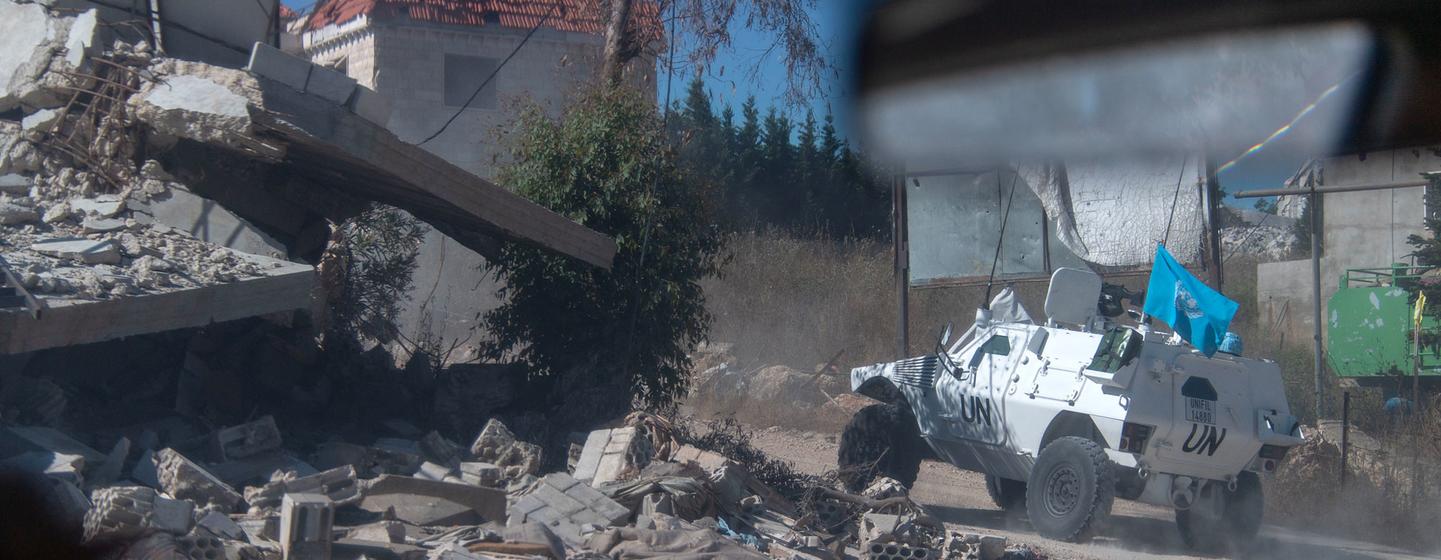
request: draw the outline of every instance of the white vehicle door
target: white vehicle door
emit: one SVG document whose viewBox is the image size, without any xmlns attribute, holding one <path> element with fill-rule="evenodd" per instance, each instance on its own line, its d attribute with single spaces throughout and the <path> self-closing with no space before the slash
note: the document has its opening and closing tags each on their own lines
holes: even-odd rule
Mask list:
<svg viewBox="0 0 1441 560">
<path fill-rule="evenodd" d="M 936 427 L 939 436 L 947 439 L 975 441 L 994 444 L 1001 442 L 1002 424 L 1000 401 L 1008 377 L 1020 355 L 1024 352 L 1025 334 L 1023 330 L 998 328 L 981 337 L 958 355 L 958 360 L 949 371 L 938 374 L 934 396 L 939 417 Z"/>
</svg>

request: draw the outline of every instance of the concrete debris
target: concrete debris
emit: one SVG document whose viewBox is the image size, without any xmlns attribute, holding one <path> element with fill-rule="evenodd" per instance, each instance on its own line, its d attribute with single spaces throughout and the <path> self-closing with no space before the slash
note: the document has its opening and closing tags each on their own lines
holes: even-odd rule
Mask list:
<svg viewBox="0 0 1441 560">
<path fill-rule="evenodd" d="M 20 225 L 32 223 L 37 221 L 41 218 L 36 212 L 34 208 L 29 206 L 20 204 L 15 201 L 0 201 L 0 225 Z"/>
<path fill-rule="evenodd" d="M 634 427 L 614 429 L 593 431 L 589 435 L 575 470 L 575 478 L 595 486 L 616 480 L 627 474 L 633 474 L 646 466 L 655 452 L 648 436 L 642 429 Z"/>
<path fill-rule="evenodd" d="M 406 535 L 405 525 L 401 522 L 393 520 L 383 520 L 376 522 L 351 528 L 345 531 L 346 538 L 358 540 L 395 543 L 405 543 Z"/>
<path fill-rule="evenodd" d="M 281 435 L 272 416 L 267 415 L 255 421 L 219 430 L 214 433 L 212 440 L 214 453 L 218 460 L 223 461 L 248 457 L 270 450 L 279 449 L 282 443 Z"/>
<path fill-rule="evenodd" d="M 862 495 L 873 500 L 881 500 L 889 498 L 908 496 L 908 491 L 905 486 L 898 481 L 891 478 L 882 476 L 875 479 L 866 489 L 862 491 Z"/>
<path fill-rule="evenodd" d="M 285 560 L 312 559 L 327 560 L 331 558 L 334 506 L 330 499 L 323 495 L 298 493 L 286 495 L 283 500 L 281 510 L 279 539 Z"/>
<path fill-rule="evenodd" d="M 0 174 L 0 194 L 18 197 L 23 197 L 29 194 L 31 183 L 30 179 L 22 175 L 10 173 L 8 174 Z"/>
<path fill-rule="evenodd" d="M 530 443 L 518 441 L 506 426 L 497 420 L 490 419 L 470 447 L 470 459 L 494 464 L 502 469 L 506 480 L 511 481 L 526 475 L 538 474 L 542 459 L 540 447 Z"/>
<path fill-rule="evenodd" d="M 91 472 L 87 487 L 92 488 L 107 486 L 112 484 L 123 475 L 123 468 L 130 453 L 131 443 L 129 439 L 122 436 L 114 445 L 104 461 Z"/>
<path fill-rule="evenodd" d="M 493 488 L 499 488 L 503 482 L 503 473 L 499 466 L 483 462 L 462 462 L 459 467 L 460 477 L 463 482 L 472 485 Z"/>
<path fill-rule="evenodd" d="M 209 510 L 199 516 L 195 523 L 195 530 L 202 530 L 211 536 L 231 540 L 247 541 L 245 530 L 227 515 L 217 511 Z"/>
<path fill-rule="evenodd" d="M 365 510 L 380 513 L 392 510 L 395 518 L 415 525 L 434 526 L 477 525 L 488 521 L 499 521 L 505 518 L 506 494 L 500 490 L 476 487 L 465 484 L 435 481 L 395 475 L 383 475 L 367 482 L 362 490 L 363 498 L 358 505 Z"/>
<path fill-rule="evenodd" d="M 250 507 L 250 516 L 260 516 L 276 512 L 281 505 L 284 496 L 293 493 L 303 493 L 324 495 L 337 505 L 342 506 L 358 503 L 361 498 L 356 472 L 353 466 L 346 465 L 304 477 L 296 477 L 293 471 L 285 471 L 277 472 L 269 483 L 259 487 L 249 487 L 245 489 L 244 498 Z"/>
<path fill-rule="evenodd" d="M 67 260 L 72 260 L 87 264 L 119 264 L 121 260 L 120 246 L 111 240 L 97 241 L 79 238 L 44 239 L 30 245 L 30 249 L 37 253 Z"/>
<path fill-rule="evenodd" d="M 522 496 L 509 509 L 508 526 L 529 522 L 544 523 L 563 540 L 572 545 L 578 544 L 582 538 L 582 527 L 591 524 L 606 527 L 619 525 L 631 515 L 631 511 L 595 489 L 564 473 L 553 473 L 543 478 L 534 490 Z"/>
<path fill-rule="evenodd" d="M 83 456 L 45 451 L 31 451 L 0 461 L 0 472 L 16 472 L 36 474 L 41 474 L 79 486 L 84 486 L 83 474 L 85 462 Z"/>
<path fill-rule="evenodd" d="M 117 196 L 109 195 L 104 195 L 93 198 L 72 199 L 67 203 L 73 211 L 85 216 L 91 216 L 103 218 L 113 218 L 125 209 L 125 201 Z"/>
<path fill-rule="evenodd" d="M 684 464 L 691 463 L 708 472 L 712 472 L 730 463 L 729 459 L 722 455 L 687 445 L 682 445 L 672 457 L 673 461 Z"/>
<path fill-rule="evenodd" d="M 431 431 L 417 442 L 419 449 L 427 460 L 452 468 L 457 467 L 464 458 L 464 451 L 461 446 L 447 439 L 435 431 Z"/>
<path fill-rule="evenodd" d="M 164 497 L 151 488 L 130 486 L 101 488 L 91 495 L 92 508 L 86 515 L 84 523 L 85 541 L 101 539 L 122 539 L 137 536 L 150 528 L 176 535 L 185 535 L 192 529 L 193 502 Z"/>
<path fill-rule="evenodd" d="M 105 461 L 106 455 L 56 429 L 38 426 L 13 426 L 6 428 L 0 428 L 0 457 L 9 457 L 29 451 L 45 451 L 67 455 L 77 455 L 83 458 L 86 465 L 99 464 Z"/>
<path fill-rule="evenodd" d="M 161 488 L 169 495 L 183 499 L 192 500 L 199 504 L 215 506 L 226 512 L 235 512 L 243 500 L 242 496 L 229 486 L 202 467 L 173 449 L 167 448 L 156 453 L 156 461 L 158 477 Z"/>
</svg>

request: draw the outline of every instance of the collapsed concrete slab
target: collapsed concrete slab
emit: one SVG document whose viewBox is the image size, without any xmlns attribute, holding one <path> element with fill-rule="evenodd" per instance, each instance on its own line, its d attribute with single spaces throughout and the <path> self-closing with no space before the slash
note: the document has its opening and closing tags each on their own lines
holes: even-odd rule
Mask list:
<svg viewBox="0 0 1441 560">
<path fill-rule="evenodd" d="M 385 475 L 369 482 L 364 489 L 360 508 L 370 511 L 383 512 L 393 508 L 397 519 L 423 526 L 477 525 L 487 521 L 499 521 L 505 518 L 506 494 L 501 490 L 394 475 Z"/>
<path fill-rule="evenodd" d="M 631 515 L 631 511 L 593 488 L 564 473 L 553 473 L 543 478 L 533 491 L 523 496 L 510 507 L 506 524 L 511 527 L 530 522 L 543 524 L 568 544 L 579 547 L 583 541 L 582 527 L 593 524 L 603 527 L 620 525 Z"/>
</svg>

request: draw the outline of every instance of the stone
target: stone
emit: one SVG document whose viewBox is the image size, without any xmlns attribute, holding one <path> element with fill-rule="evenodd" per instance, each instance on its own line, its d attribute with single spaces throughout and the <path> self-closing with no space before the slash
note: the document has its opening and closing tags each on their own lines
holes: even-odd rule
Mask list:
<svg viewBox="0 0 1441 560">
<path fill-rule="evenodd" d="M 0 225 L 21 225 L 35 222 L 40 220 L 40 217 L 32 207 L 19 205 L 9 201 L 0 201 Z"/>
<path fill-rule="evenodd" d="M 118 197 L 113 195 L 101 195 L 94 198 L 73 199 L 68 202 L 72 210 L 86 216 L 93 215 L 103 218 L 113 218 L 126 208 L 126 203 Z"/>
<path fill-rule="evenodd" d="M 39 89 L 39 82 L 47 69 L 52 56 L 59 46 L 55 40 L 57 23 L 51 19 L 43 6 L 36 4 L 19 4 L 12 2 L 0 3 L 0 54 L 0 111 L 7 111 L 16 107 L 23 101 L 33 101 Z"/>
<path fill-rule="evenodd" d="M 888 477 L 878 477 L 864 490 L 862 491 L 862 495 L 873 500 L 880 500 L 897 497 L 903 497 L 908 496 L 908 492 L 905 486 L 898 481 Z"/>
<path fill-rule="evenodd" d="M 120 247 L 112 240 L 95 241 L 81 238 L 61 238 L 44 240 L 31 244 L 30 249 L 41 254 L 58 258 L 74 260 L 87 264 L 119 264 L 121 260 Z"/>
<path fill-rule="evenodd" d="M 228 485 L 200 466 L 173 449 L 167 447 L 156 454 L 157 471 L 160 487 L 168 494 L 177 498 L 191 500 L 199 504 L 216 506 L 225 512 L 234 512 L 242 501 L 241 495 Z"/>
<path fill-rule="evenodd" d="M 330 499 L 324 495 L 297 493 L 286 495 L 282 501 L 279 539 L 284 559 L 310 560 L 308 559 L 327 560 L 331 558 L 331 551 L 334 507 Z"/>
<path fill-rule="evenodd" d="M 13 196 L 24 196 L 28 195 L 32 182 L 30 178 L 17 174 L 0 174 L 0 193 Z"/>
<path fill-rule="evenodd" d="M 71 69 L 81 68 L 86 57 L 95 53 L 97 49 L 96 39 L 99 23 L 97 11 L 93 8 L 78 14 L 71 22 L 65 44 L 65 61 Z"/>
<path fill-rule="evenodd" d="M 648 464 L 653 454 L 653 448 L 650 440 L 641 429 L 634 427 L 592 431 L 588 437 L 575 471 L 575 478 L 595 486 L 614 481 L 626 474 L 637 472 Z"/>
<path fill-rule="evenodd" d="M 440 524 L 444 525 L 465 524 L 478 524 L 488 521 L 501 521 L 506 515 L 506 493 L 496 489 L 476 487 L 464 484 L 434 481 L 411 477 L 392 475 L 384 475 L 368 482 L 364 489 L 360 507 L 368 511 L 383 512 L 394 506 L 397 518 L 418 525 Z"/>
<path fill-rule="evenodd" d="M 86 515 L 84 523 L 84 537 L 87 542 L 103 537 L 130 538 L 152 529 L 176 535 L 186 535 L 191 529 L 194 504 L 188 501 L 166 498 L 150 488 L 134 486 L 118 486 L 96 490 L 91 497 L 92 507 Z"/>
<path fill-rule="evenodd" d="M 347 529 L 346 538 L 367 541 L 398 543 L 405 543 L 406 531 L 404 524 L 398 521 L 390 520 L 384 520 Z"/>
<path fill-rule="evenodd" d="M 246 540 L 246 533 L 244 529 L 227 515 L 216 511 L 208 511 L 198 517 L 195 523 L 196 530 L 203 530 L 212 536 L 232 540 Z"/>
<path fill-rule="evenodd" d="M 309 77 L 315 66 L 307 60 L 290 55 L 268 44 L 261 42 L 256 42 L 253 46 L 249 62 L 245 69 L 255 75 L 262 76 L 287 85 L 298 91 L 305 91 Z"/>
<path fill-rule="evenodd" d="M 121 230 L 127 227 L 127 220 L 116 218 L 109 218 L 87 217 L 82 222 L 82 231 L 87 234 L 100 233 L 107 233 Z"/>
<path fill-rule="evenodd" d="M 390 97 L 363 86 L 357 86 L 347 106 L 353 113 L 369 121 L 382 127 L 387 127 L 392 111 L 392 103 Z"/>
<path fill-rule="evenodd" d="M 304 89 L 305 93 L 317 96 L 340 105 L 346 105 L 357 88 L 356 80 L 338 71 L 324 67 L 312 65 Z"/>
<path fill-rule="evenodd" d="M 254 421 L 218 430 L 212 436 L 213 452 L 220 461 L 227 461 L 249 457 L 263 452 L 280 448 L 282 444 L 281 434 L 272 416 L 266 415 Z"/>
<path fill-rule="evenodd" d="M 998 560 L 1006 554 L 1007 542 L 1006 537 L 993 535 L 982 535 L 980 538 L 979 547 L 981 560 Z"/>
</svg>

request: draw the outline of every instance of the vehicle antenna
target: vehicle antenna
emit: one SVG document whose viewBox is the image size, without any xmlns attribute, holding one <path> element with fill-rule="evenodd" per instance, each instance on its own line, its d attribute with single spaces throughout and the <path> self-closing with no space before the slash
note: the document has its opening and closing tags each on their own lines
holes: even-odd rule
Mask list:
<svg viewBox="0 0 1441 560">
<path fill-rule="evenodd" d="M 1019 176 L 1018 170 L 1013 173 L 1009 194 L 1007 200 L 1000 231 L 997 242 L 991 270 L 986 286 L 986 291 L 983 299 L 981 305 L 983 309 L 989 309 L 989 304 L 993 283 L 998 262 L 1015 191 L 1016 182 Z M 998 186 L 1000 182 L 1001 170 L 998 169 Z"/>
</svg>

